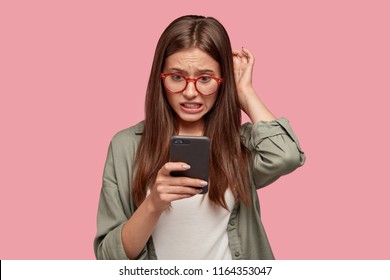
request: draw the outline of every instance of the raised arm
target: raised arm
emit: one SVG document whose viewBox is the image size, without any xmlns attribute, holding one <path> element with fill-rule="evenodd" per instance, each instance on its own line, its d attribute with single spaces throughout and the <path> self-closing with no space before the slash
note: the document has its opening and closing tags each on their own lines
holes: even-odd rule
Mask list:
<svg viewBox="0 0 390 280">
<path fill-rule="evenodd" d="M 257 188 L 263 187 L 273 182 L 282 176 L 291 172 L 300 166 L 304 164 L 305 156 L 300 147 L 298 140 L 286 118 L 276 118 L 257 95 L 252 85 L 252 77 L 255 59 L 249 50 L 242 48 L 242 50 L 233 50 L 234 73 L 241 109 L 248 115 L 252 122 L 243 126 L 242 134 L 246 140 L 247 147 L 252 151 L 253 157 L 253 167 L 252 176 Z"/>
<path fill-rule="evenodd" d="M 252 54 L 248 49 L 242 48 L 242 50 L 233 50 L 234 74 L 241 108 L 249 117 L 253 123 L 260 121 L 270 121 L 275 119 L 275 117 L 267 107 L 263 103 L 256 93 L 252 85 L 252 76 L 255 60 Z"/>
</svg>

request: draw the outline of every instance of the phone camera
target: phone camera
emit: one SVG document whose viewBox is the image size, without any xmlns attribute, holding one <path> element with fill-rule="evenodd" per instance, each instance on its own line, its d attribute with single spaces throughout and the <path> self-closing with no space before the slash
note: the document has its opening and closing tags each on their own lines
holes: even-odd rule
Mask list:
<svg viewBox="0 0 390 280">
<path fill-rule="evenodd" d="M 183 144 L 183 140 L 181 139 L 175 139 L 174 142 L 174 144 Z"/>
</svg>

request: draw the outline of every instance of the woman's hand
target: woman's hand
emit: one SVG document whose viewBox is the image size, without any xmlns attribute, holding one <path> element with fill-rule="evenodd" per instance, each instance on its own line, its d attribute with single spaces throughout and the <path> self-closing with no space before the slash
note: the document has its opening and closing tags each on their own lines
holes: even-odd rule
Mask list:
<svg viewBox="0 0 390 280">
<path fill-rule="evenodd" d="M 250 90 L 253 90 L 252 83 L 252 76 L 255 59 L 250 51 L 244 48 L 241 50 L 233 50 L 233 54 L 234 74 L 237 88 L 239 95 L 243 95 Z"/>
<path fill-rule="evenodd" d="M 183 171 L 190 168 L 187 164 L 180 162 L 168 162 L 158 172 L 155 183 L 150 191 L 150 193 L 141 204 L 126 223 L 123 226 L 121 234 L 123 246 L 126 254 L 129 259 L 135 259 L 141 252 L 151 235 L 159 219 L 162 212 L 170 207 L 172 201 L 191 197 L 201 192 L 202 188 L 207 185 L 207 182 L 198 179 L 194 179 L 186 177 L 174 177 L 170 176 L 170 171 Z"/>
<path fill-rule="evenodd" d="M 157 175 L 155 183 L 151 190 L 149 197 L 153 207 L 155 211 L 161 212 L 167 209 L 171 206 L 171 202 L 173 201 L 191 197 L 198 194 L 202 191 L 202 187 L 207 186 L 207 182 L 199 179 L 195 179 L 187 177 L 174 177 L 170 175 L 170 172 L 175 171 L 182 171 L 186 170 L 190 168 L 190 166 L 184 163 L 180 162 L 168 162 L 160 169 Z"/>
<path fill-rule="evenodd" d="M 257 95 L 252 85 L 252 77 L 254 64 L 255 60 L 254 57 L 250 51 L 244 48 L 241 50 L 233 50 L 233 58 L 234 74 L 240 105 L 242 110 L 249 116 L 253 123 L 260 121 L 269 121 L 275 119 L 274 115 L 268 110 Z"/>
</svg>

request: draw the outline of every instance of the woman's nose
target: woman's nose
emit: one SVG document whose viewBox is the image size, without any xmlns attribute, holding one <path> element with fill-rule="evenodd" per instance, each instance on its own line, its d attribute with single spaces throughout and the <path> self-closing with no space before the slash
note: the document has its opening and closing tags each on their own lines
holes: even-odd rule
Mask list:
<svg viewBox="0 0 390 280">
<path fill-rule="evenodd" d="M 194 82 L 190 81 L 191 82 L 188 82 L 187 86 L 183 92 L 183 95 L 188 98 L 190 99 L 195 98 L 198 94 L 198 93 L 195 86 Z"/>
</svg>

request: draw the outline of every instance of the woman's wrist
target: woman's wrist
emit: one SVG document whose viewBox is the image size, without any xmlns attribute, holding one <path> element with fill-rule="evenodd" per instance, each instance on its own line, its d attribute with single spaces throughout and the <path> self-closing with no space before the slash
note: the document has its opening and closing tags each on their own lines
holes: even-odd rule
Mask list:
<svg viewBox="0 0 390 280">
<path fill-rule="evenodd" d="M 256 93 L 253 88 L 249 87 L 245 88 L 238 88 L 238 93 L 241 109 L 246 113 L 247 113 L 249 104 L 247 103 L 252 99 L 256 97 L 257 97 Z"/>
<path fill-rule="evenodd" d="M 146 197 L 143 203 L 145 204 L 145 209 L 147 210 L 150 215 L 158 216 L 162 215 L 161 214 L 164 210 L 157 206 L 154 202 L 151 196 L 152 195 L 150 195 Z"/>
<path fill-rule="evenodd" d="M 275 119 L 275 116 L 268 109 L 257 95 L 253 88 L 248 88 L 246 89 L 238 89 L 239 96 L 241 108 L 249 117 L 253 123 L 260 121 L 270 121 Z"/>
</svg>

